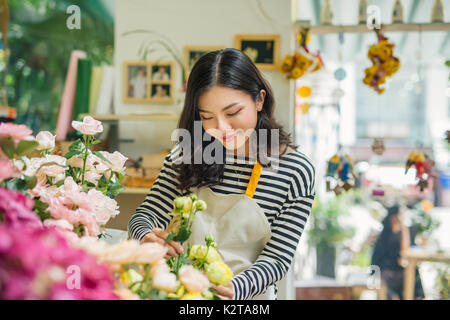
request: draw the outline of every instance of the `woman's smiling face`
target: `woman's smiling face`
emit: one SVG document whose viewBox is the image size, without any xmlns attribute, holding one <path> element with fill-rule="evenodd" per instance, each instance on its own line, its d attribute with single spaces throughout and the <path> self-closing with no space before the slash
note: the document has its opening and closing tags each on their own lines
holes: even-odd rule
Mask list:
<svg viewBox="0 0 450 320">
<path fill-rule="evenodd" d="M 220 86 L 214 86 L 202 94 L 199 98 L 198 108 L 203 127 L 206 132 L 221 142 L 226 149 L 236 151 L 246 144 L 250 135 L 256 127 L 258 112 L 262 110 L 265 95 L 265 91 L 261 90 L 260 95 L 260 99 L 255 102 L 250 95 L 244 91 L 237 90 Z"/>
</svg>

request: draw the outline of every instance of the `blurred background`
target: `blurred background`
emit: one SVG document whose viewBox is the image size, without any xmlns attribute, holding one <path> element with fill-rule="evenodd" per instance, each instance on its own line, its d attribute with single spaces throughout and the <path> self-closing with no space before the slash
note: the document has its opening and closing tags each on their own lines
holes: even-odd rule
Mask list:
<svg viewBox="0 0 450 320">
<path fill-rule="evenodd" d="M 201 54 L 218 48 L 233 47 L 242 49 L 254 59 L 273 88 L 276 100 L 276 117 L 294 137 L 299 150 L 311 158 L 316 167 L 316 201 L 307 227 L 302 236 L 294 263 L 281 292 L 281 299 L 447 299 L 450 286 L 449 252 L 450 246 L 450 32 L 450 1 L 386 0 L 291 0 L 192 0 L 188 1 L 128 0 L 11 0 L 2 2 L 1 18 L 2 44 L 0 52 L 0 116 L 2 120 L 26 124 L 36 133 L 45 129 L 58 134 L 59 149 L 65 149 L 74 135 L 65 126 L 63 114 L 70 113 L 69 121 L 88 113 L 107 124 L 100 149 L 119 150 L 130 158 L 127 188 L 117 197 L 122 212 L 108 227 L 125 230 L 128 220 L 144 199 L 173 143 L 171 136 L 183 106 L 185 85 L 190 66 Z M 380 66 L 381 54 L 400 65 L 391 75 L 370 73 Z M 264 61 L 251 51 L 251 44 L 259 41 L 266 46 L 268 58 Z M 143 67 L 143 93 L 138 94 L 137 77 Z M 153 76 L 163 65 L 168 75 L 159 79 Z M 402 236 L 408 231 L 408 250 L 404 250 Z M 376 47 L 382 34 L 388 41 Z M 305 57 L 304 64 L 299 63 L 295 54 Z M 381 94 L 376 91 L 378 85 L 385 89 Z"/>
</svg>

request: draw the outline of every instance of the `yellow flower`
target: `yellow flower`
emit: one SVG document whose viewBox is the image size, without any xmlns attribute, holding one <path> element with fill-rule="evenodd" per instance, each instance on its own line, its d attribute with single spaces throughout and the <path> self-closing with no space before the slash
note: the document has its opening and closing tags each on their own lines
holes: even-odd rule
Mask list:
<svg viewBox="0 0 450 320">
<path fill-rule="evenodd" d="M 302 76 L 303 75 L 303 71 L 298 67 L 294 67 L 296 68 L 293 68 L 290 74 L 290 77 L 294 79 L 296 79 Z"/>
<path fill-rule="evenodd" d="M 198 260 L 205 259 L 206 257 L 206 262 L 208 263 L 212 263 L 217 261 L 222 263 L 222 259 L 220 255 L 217 250 L 213 247 L 212 246 L 208 249 L 206 246 L 202 245 L 195 245 L 193 246 L 192 246 L 189 254 L 189 258 L 194 261 L 194 260 Z"/>
<path fill-rule="evenodd" d="M 207 207 L 206 202 L 202 200 L 197 200 L 199 201 L 196 201 L 195 205 L 198 210 L 203 211 L 207 209 Z"/>
<path fill-rule="evenodd" d="M 122 273 L 121 276 L 121 281 L 127 285 L 129 287 L 134 283 L 142 281 L 143 279 L 142 275 L 137 272 L 137 271 L 133 269 L 129 269 L 128 271 Z"/>
<path fill-rule="evenodd" d="M 184 205 L 183 210 L 184 213 L 188 213 L 191 212 L 192 208 L 192 204 L 193 202 L 191 198 L 189 197 L 185 197 Z"/>
<path fill-rule="evenodd" d="M 185 291 L 185 289 L 183 285 L 179 285 L 181 286 L 177 289 L 176 293 L 169 293 L 168 296 L 170 298 L 180 298 L 184 295 Z"/>
<path fill-rule="evenodd" d="M 423 210 L 428 213 L 431 209 L 433 209 L 434 206 L 433 203 L 428 200 L 422 200 L 421 203 L 420 203 Z"/>
<path fill-rule="evenodd" d="M 222 262 L 217 261 L 208 265 L 206 269 L 207 275 L 212 284 L 219 285 L 226 285 L 230 282 L 232 277 L 233 277 L 233 273 L 232 272 L 226 264 Z"/>
<path fill-rule="evenodd" d="M 191 293 L 187 293 L 181 297 L 181 300 L 204 300 L 204 299 L 201 294 L 202 293 L 196 292 L 189 292 Z"/>
<path fill-rule="evenodd" d="M 185 202 L 185 198 L 183 197 L 179 197 L 174 200 L 174 209 L 183 209 L 184 207 Z"/>
<path fill-rule="evenodd" d="M 285 58 L 283 59 L 282 63 L 282 67 L 286 69 L 290 69 L 292 67 L 293 63 L 293 57 L 288 54 L 287 54 Z"/>
</svg>

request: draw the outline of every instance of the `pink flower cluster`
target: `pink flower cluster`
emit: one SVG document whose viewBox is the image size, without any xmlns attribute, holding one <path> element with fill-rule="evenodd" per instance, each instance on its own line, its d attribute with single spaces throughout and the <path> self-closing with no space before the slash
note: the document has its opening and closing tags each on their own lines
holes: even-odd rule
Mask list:
<svg viewBox="0 0 450 320">
<path fill-rule="evenodd" d="M 10 123 L 0 123 L 0 138 L 11 138 L 14 142 L 16 145 L 22 140 L 34 140 L 34 137 L 32 135 L 32 130 L 31 130 L 25 125 L 21 125 Z"/>
<path fill-rule="evenodd" d="M 40 200 L 48 204 L 49 206 L 48 210 L 54 219 L 61 220 L 56 226 L 63 231 L 72 231 L 74 226 L 83 225 L 85 229 L 85 234 L 91 236 L 97 236 L 101 233 L 100 226 L 105 225 L 111 217 L 115 216 L 119 213 L 117 202 L 95 189 L 91 189 L 88 193 L 80 191 L 80 187 L 75 182 L 72 177 L 68 177 L 64 180 L 64 184 L 58 188 L 54 186 L 39 187 L 37 191 Z M 47 224 L 55 225 L 54 221 L 48 221 Z"/>
<path fill-rule="evenodd" d="M 78 300 L 110 300 L 119 298 L 113 293 L 114 287 L 114 280 L 110 270 L 105 266 L 98 264 L 95 258 L 82 250 L 72 248 L 66 239 L 53 228 L 32 228 L 24 224 L 20 231 L 10 228 L 3 223 L 0 228 L 0 299 L 14 299 L 21 300 L 25 299 Z"/>
<path fill-rule="evenodd" d="M 28 198 L 22 194 L 13 190 L 8 190 L 0 187 L 0 221 L 9 228 L 17 230 L 25 226 L 36 228 L 42 227 L 41 219 L 33 212 L 34 201 Z"/>
</svg>

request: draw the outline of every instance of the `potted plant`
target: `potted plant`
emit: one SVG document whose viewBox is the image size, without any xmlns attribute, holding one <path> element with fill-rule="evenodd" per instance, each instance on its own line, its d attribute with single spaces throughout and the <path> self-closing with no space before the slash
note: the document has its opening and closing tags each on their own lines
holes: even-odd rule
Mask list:
<svg viewBox="0 0 450 320">
<path fill-rule="evenodd" d="M 411 224 L 410 228 L 412 244 L 415 245 L 426 246 L 427 242 L 433 231 L 439 228 L 440 222 L 431 216 L 431 212 L 433 205 L 429 200 L 423 200 L 412 207 L 410 218 Z"/>
<path fill-rule="evenodd" d="M 347 207 L 341 197 L 335 197 L 325 201 L 316 199 L 311 212 L 311 227 L 308 232 L 309 244 L 315 246 L 316 250 L 317 267 L 316 274 L 334 278 L 335 276 L 335 270 L 336 250 L 337 246 L 345 240 L 352 237 L 355 231 L 353 227 L 349 226 L 344 226 L 340 221 L 342 217 L 348 213 Z"/>
</svg>

